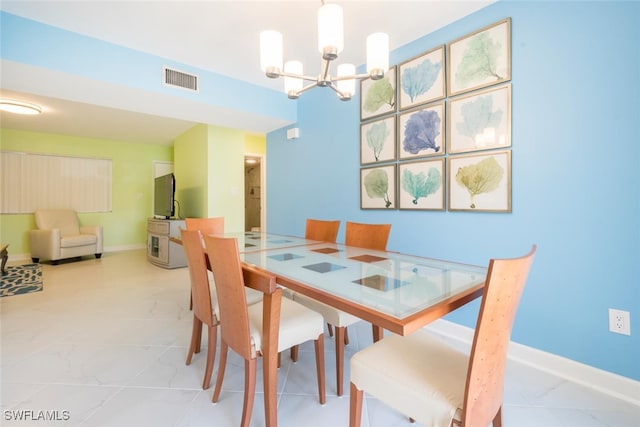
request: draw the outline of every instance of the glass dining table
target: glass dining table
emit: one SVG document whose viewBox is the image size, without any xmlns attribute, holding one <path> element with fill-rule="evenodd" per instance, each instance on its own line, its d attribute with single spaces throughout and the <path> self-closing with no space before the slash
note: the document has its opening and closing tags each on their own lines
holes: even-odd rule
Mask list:
<svg viewBox="0 0 640 427">
<path fill-rule="evenodd" d="M 401 335 L 406 335 L 447 314 L 481 295 L 487 270 L 483 267 L 386 251 L 378 251 L 332 243 L 325 243 L 297 237 L 253 232 L 241 233 L 228 233 L 223 236 L 237 238 L 241 259 L 244 263 L 266 271 L 276 276 L 277 283 L 370 322 L 379 327 Z"/>
<path fill-rule="evenodd" d="M 266 308 L 276 306 L 282 293 L 275 283 L 349 313 L 371 323 L 374 327 L 374 335 L 381 339 L 383 329 L 402 335 L 407 335 L 482 295 L 487 269 L 482 267 L 386 251 L 379 251 L 282 235 L 253 232 L 227 233 L 216 237 L 236 238 L 245 276 L 245 285 L 264 292 L 263 355 L 265 419 L 267 427 L 277 427 L 277 369 L 278 311 Z M 266 284 L 252 283 L 252 272 L 257 269 L 268 272 L 276 280 Z"/>
</svg>

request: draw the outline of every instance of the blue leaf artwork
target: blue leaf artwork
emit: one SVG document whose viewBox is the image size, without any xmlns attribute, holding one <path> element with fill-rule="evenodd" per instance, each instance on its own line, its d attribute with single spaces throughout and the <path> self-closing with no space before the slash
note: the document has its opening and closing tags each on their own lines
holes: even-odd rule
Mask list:
<svg viewBox="0 0 640 427">
<path fill-rule="evenodd" d="M 431 149 L 435 152 L 439 151 L 441 147 L 436 144 L 436 137 L 440 136 L 441 119 L 440 115 L 434 110 L 424 110 L 413 113 L 410 117 L 407 122 L 404 129 L 403 150 L 414 155 L 418 154 L 421 151 Z"/>
<path fill-rule="evenodd" d="M 410 98 L 413 103 L 417 96 L 427 93 L 435 82 L 442 67 L 442 63 L 438 61 L 434 63 L 428 58 L 422 62 L 413 67 L 408 67 L 402 72 L 401 79 L 401 88 Z"/>
<path fill-rule="evenodd" d="M 422 171 L 414 173 L 408 169 L 404 169 L 402 176 L 402 189 L 406 192 L 411 195 L 413 204 L 418 206 L 419 199 L 428 197 L 430 195 L 435 193 L 442 185 L 442 177 L 438 169 L 434 167 L 430 167 L 426 174 Z"/>
</svg>

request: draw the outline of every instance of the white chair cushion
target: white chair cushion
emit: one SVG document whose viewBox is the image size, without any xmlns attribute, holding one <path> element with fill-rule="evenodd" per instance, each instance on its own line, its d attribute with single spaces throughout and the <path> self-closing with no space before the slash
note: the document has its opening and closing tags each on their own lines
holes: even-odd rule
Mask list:
<svg viewBox="0 0 640 427">
<path fill-rule="evenodd" d="M 361 320 L 361 319 L 357 317 L 340 310 L 297 292 L 293 296 L 294 301 L 319 313 L 322 315 L 326 322 L 336 327 L 347 327 Z"/>
<path fill-rule="evenodd" d="M 262 301 L 263 299 L 264 294 L 261 292 L 254 289 L 248 288 L 245 289 L 247 305 L 252 305 Z"/>
<path fill-rule="evenodd" d="M 78 235 L 63 237 L 60 240 L 60 247 L 64 248 L 68 248 L 96 244 L 97 242 L 97 235 L 92 235 L 82 234 Z"/>
<path fill-rule="evenodd" d="M 424 330 L 420 330 L 408 336 L 389 335 L 373 345 L 358 352 L 350 359 L 351 381 L 359 389 L 381 400 L 403 414 L 427 426 L 440 427 L 449 427 L 452 419 L 463 404 L 467 368 L 469 359 L 467 355 L 450 347 L 438 337 Z"/>
<path fill-rule="evenodd" d="M 289 348 L 307 341 L 317 339 L 319 335 L 324 332 L 324 323 L 321 315 L 289 299 L 282 298 L 281 303 L 281 312 L 278 345 L 278 353 Z M 262 312 L 263 304 L 253 304 L 248 307 L 251 332 L 251 336 L 256 349 L 262 349 Z"/>
</svg>

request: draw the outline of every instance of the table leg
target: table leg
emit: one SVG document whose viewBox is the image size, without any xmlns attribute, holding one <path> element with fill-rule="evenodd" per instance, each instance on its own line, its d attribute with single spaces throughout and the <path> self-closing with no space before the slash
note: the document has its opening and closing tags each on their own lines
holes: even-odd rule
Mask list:
<svg viewBox="0 0 640 427">
<path fill-rule="evenodd" d="M 266 427 L 277 427 L 277 372 L 278 350 L 278 335 L 282 293 L 280 289 L 273 293 L 264 295 L 263 304 L 263 354 L 264 398 Z"/>
<path fill-rule="evenodd" d="M 343 394 L 344 361 L 344 345 L 345 347 L 344 339 L 346 331 L 346 327 L 335 327 L 335 335 L 336 357 L 336 374 L 337 392 L 337 396 L 342 396 Z"/>
</svg>

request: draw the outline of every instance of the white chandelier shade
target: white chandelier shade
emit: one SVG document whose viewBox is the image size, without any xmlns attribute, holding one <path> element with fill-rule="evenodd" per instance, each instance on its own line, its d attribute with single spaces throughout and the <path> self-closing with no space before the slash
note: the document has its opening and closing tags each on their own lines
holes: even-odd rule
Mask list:
<svg viewBox="0 0 640 427">
<path fill-rule="evenodd" d="M 329 60 L 335 59 L 339 53 L 341 53 L 344 47 L 343 25 L 343 17 L 342 8 L 335 4 L 324 4 L 318 11 L 318 44 L 319 52 L 323 54 L 323 58 Z"/>
<path fill-rule="evenodd" d="M 367 73 L 372 74 L 377 74 L 386 72 L 389 68 L 389 39 L 386 33 L 377 32 L 372 34 L 367 37 Z"/>
<path fill-rule="evenodd" d="M 337 76 L 330 76 L 329 71 L 331 61 L 335 60 L 344 48 L 343 15 L 342 8 L 336 4 L 323 4 L 318 11 L 318 48 L 322 56 L 321 73 L 317 76 L 304 76 L 302 63 L 298 61 L 287 61 L 283 67 L 283 41 L 282 34 L 273 30 L 262 31 L 260 35 L 260 60 L 261 68 L 267 77 L 272 78 L 284 77 L 285 91 L 290 99 L 296 99 L 304 92 L 318 86 L 323 87 L 328 87 L 335 91 L 341 100 L 349 100 L 355 94 L 355 81 L 367 78 L 377 80 L 383 78 L 389 67 L 389 39 L 386 33 L 374 33 L 367 37 L 367 74 L 356 74 L 355 66 L 351 64 L 341 64 L 337 69 Z M 311 82 L 304 87 L 304 81 Z"/>
</svg>

